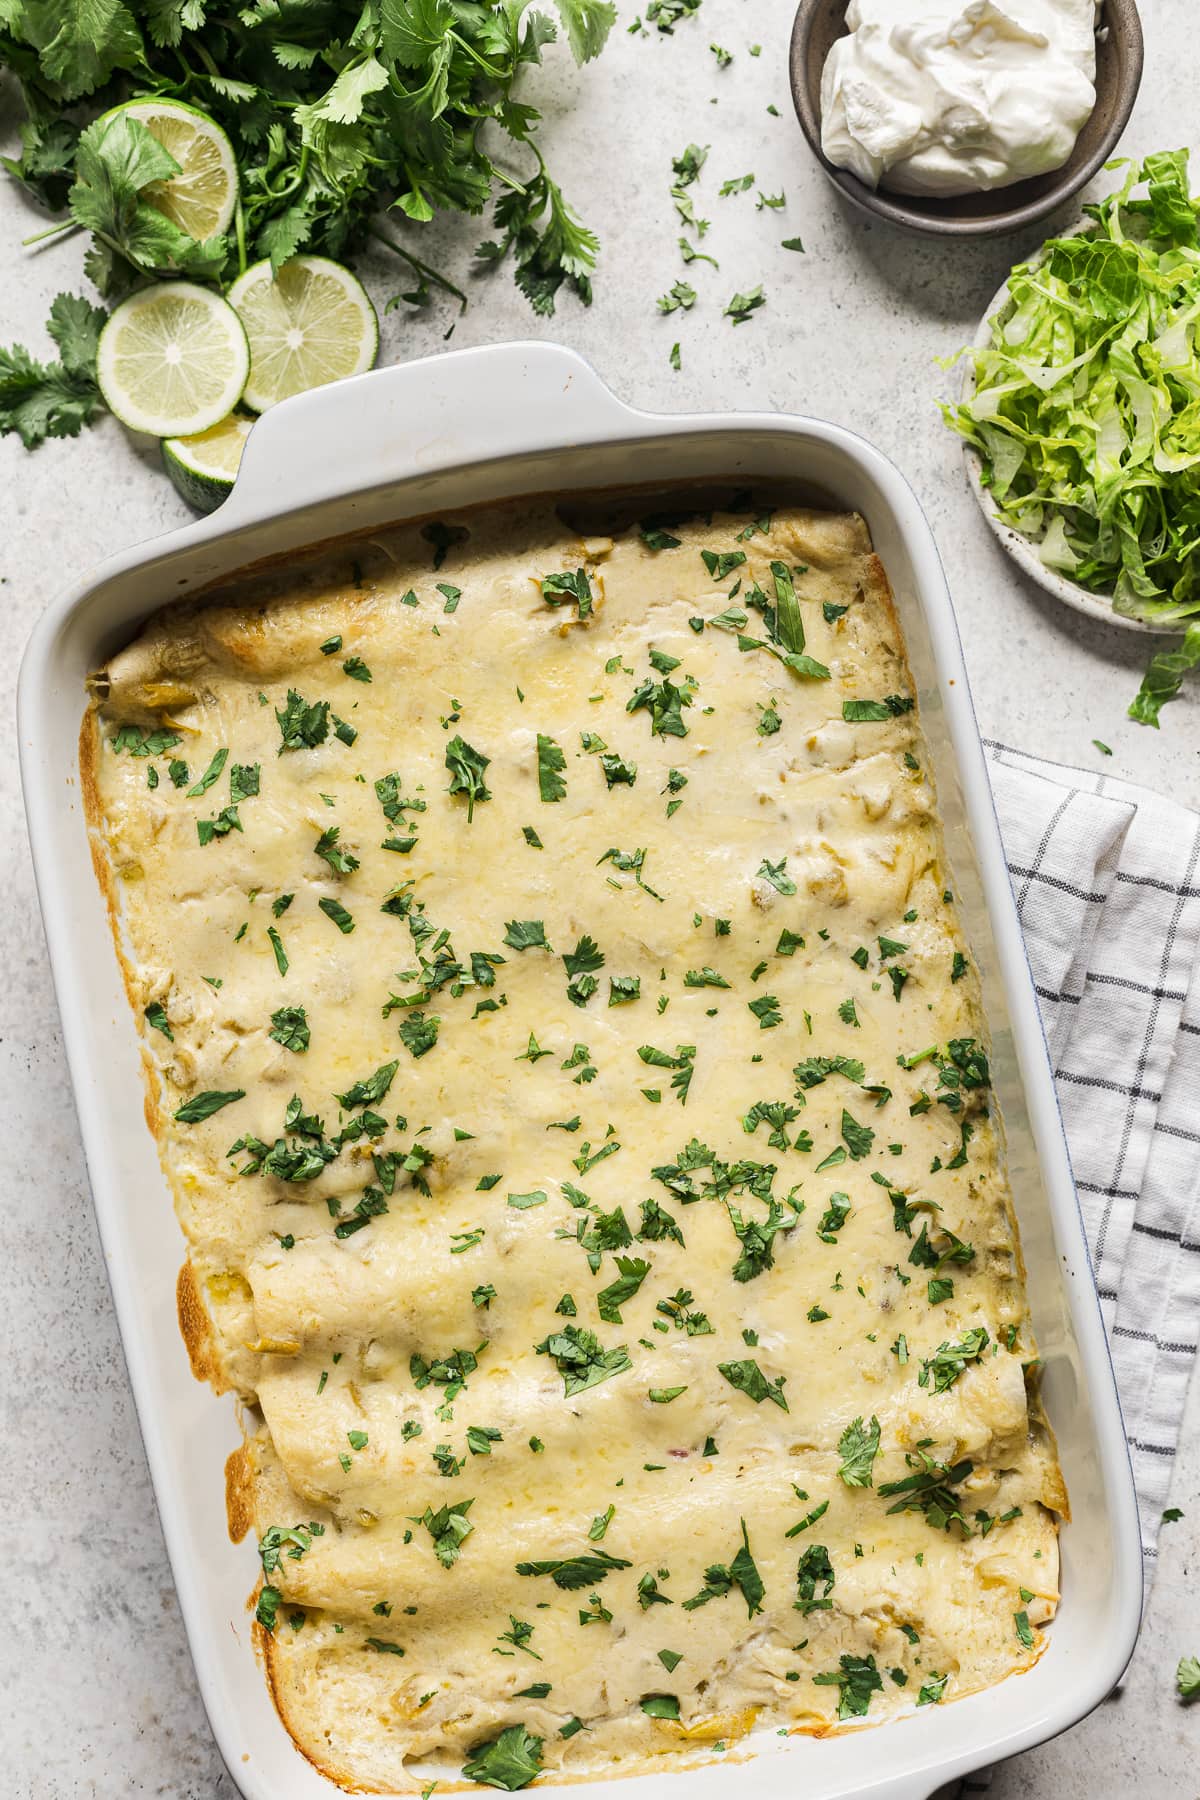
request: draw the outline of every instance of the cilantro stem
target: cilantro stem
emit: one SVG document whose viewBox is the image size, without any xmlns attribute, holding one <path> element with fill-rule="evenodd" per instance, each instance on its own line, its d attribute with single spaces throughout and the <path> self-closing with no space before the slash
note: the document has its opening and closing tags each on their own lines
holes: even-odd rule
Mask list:
<svg viewBox="0 0 1200 1800">
<path fill-rule="evenodd" d="M 197 38 L 193 38 L 192 46 L 208 75 L 212 78 L 219 81 L 221 79 L 220 72 L 205 46 Z"/>
<path fill-rule="evenodd" d="M 460 301 L 460 310 L 464 312 L 468 305 L 468 296 L 447 278 L 410 252 L 384 232 L 380 226 L 373 223 L 368 227 L 369 235 L 407 262 L 414 271 Z"/>
<path fill-rule="evenodd" d="M 303 185 L 306 176 L 310 153 L 308 144 L 302 142 L 295 175 L 278 190 L 268 190 L 268 197 L 273 204 L 288 197 Z"/>
<path fill-rule="evenodd" d="M 57 236 L 65 232 L 75 231 L 82 228 L 74 219 L 68 219 L 58 224 L 24 238 L 21 242 L 22 247 L 28 247 Z"/>
<path fill-rule="evenodd" d="M 245 223 L 245 218 L 240 191 L 239 192 L 235 208 L 235 224 L 239 272 L 239 276 L 245 273 L 247 266 Z"/>
</svg>

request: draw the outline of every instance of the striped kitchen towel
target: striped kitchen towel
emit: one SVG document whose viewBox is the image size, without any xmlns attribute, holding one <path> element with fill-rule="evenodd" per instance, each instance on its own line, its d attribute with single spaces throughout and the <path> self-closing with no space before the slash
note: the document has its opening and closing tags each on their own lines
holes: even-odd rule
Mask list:
<svg viewBox="0 0 1200 1800">
<path fill-rule="evenodd" d="M 1001 744 L 988 742 L 990 770 L 1003 841 L 1045 1028 L 1124 1414 L 1137 1491 L 1147 1578 L 1151 1577 L 1200 1323 L 1200 812 L 1101 773 L 1046 762 Z"/>
</svg>

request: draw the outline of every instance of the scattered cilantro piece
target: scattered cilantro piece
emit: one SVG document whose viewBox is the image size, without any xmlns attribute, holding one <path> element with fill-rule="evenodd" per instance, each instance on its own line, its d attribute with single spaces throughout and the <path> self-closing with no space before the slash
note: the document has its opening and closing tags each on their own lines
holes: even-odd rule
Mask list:
<svg viewBox="0 0 1200 1800">
<path fill-rule="evenodd" d="M 307 1051 L 310 1041 L 310 1032 L 305 1007 L 298 1006 L 279 1008 L 271 1014 L 272 1027 L 268 1035 L 286 1049 L 299 1053 Z"/>
<path fill-rule="evenodd" d="M 687 282 L 677 279 L 666 293 L 657 299 L 656 304 L 661 314 L 668 315 L 680 309 L 691 310 L 697 299 L 696 290 Z"/>
<path fill-rule="evenodd" d="M 709 1565 L 705 1571 L 705 1585 L 696 1595 L 683 1602 L 683 1610 L 690 1611 L 728 1594 L 736 1587 L 742 1594 L 747 1606 L 748 1618 L 762 1610 L 765 1587 L 750 1549 L 745 1518 L 740 1521 L 742 1543 L 729 1565 Z"/>
<path fill-rule="evenodd" d="M 845 1652 L 839 1659 L 839 1669 L 835 1672 L 819 1672 L 812 1677 L 815 1684 L 835 1686 L 839 1689 L 838 1720 L 866 1716 L 872 1696 L 883 1688 L 883 1680 L 878 1671 L 874 1655 L 863 1658 Z"/>
<path fill-rule="evenodd" d="M 540 582 L 541 597 L 553 608 L 574 602 L 577 606 L 579 619 L 584 619 L 593 612 L 593 596 L 587 572 L 581 566 L 572 571 L 565 571 L 548 576 Z"/>
<path fill-rule="evenodd" d="M 748 321 L 756 310 L 766 303 L 766 297 L 760 284 L 746 293 L 736 292 L 725 308 L 723 315 L 730 318 L 735 326 Z"/>
<path fill-rule="evenodd" d="M 468 822 L 473 821 L 474 804 L 489 801 L 493 797 L 484 780 L 484 773 L 491 759 L 469 745 L 459 734 L 446 745 L 445 764 L 452 777 L 447 791 L 450 795 L 466 793 Z"/>
<path fill-rule="evenodd" d="M 845 1485 L 852 1488 L 865 1488 L 873 1485 L 873 1465 L 880 1446 L 881 1429 L 879 1420 L 873 1416 L 868 1428 L 860 1415 L 844 1430 L 839 1440 L 838 1449 L 843 1461 L 837 1473 Z"/>
<path fill-rule="evenodd" d="M 503 941 L 520 952 L 535 947 L 550 951 L 550 946 L 546 939 L 544 922 L 540 920 L 513 920 L 507 921 Z"/>
<path fill-rule="evenodd" d="M 730 1385 L 758 1404 L 768 1399 L 787 1413 L 789 1409 L 782 1392 L 787 1377 L 781 1376 L 774 1383 L 765 1375 L 757 1362 L 752 1359 L 718 1363 L 718 1370 Z"/>
<path fill-rule="evenodd" d="M 203 1122 L 228 1105 L 245 1097 L 245 1089 L 227 1091 L 207 1090 L 199 1093 L 181 1105 L 172 1115 L 177 1122 L 189 1124 Z"/>
<path fill-rule="evenodd" d="M 629 1560 L 614 1556 L 602 1549 L 577 1555 L 522 1562 L 515 1565 L 517 1574 L 529 1577 L 550 1576 L 555 1586 L 566 1591 L 574 1591 L 603 1582 L 611 1572 L 632 1567 Z"/>
<path fill-rule="evenodd" d="M 329 728 L 329 703 L 325 701 L 308 703 L 298 691 L 289 688 L 285 709 L 275 711 L 281 734 L 280 753 L 316 747 L 327 739 Z"/>
<path fill-rule="evenodd" d="M 842 702 L 842 716 L 846 722 L 883 722 L 911 711 L 915 703 L 912 698 L 893 694 L 882 699 L 846 700 Z"/>
<path fill-rule="evenodd" d="M 530 1734 L 521 1723 L 502 1730 L 499 1736 L 475 1747 L 462 1769 L 465 1778 L 493 1788 L 511 1792 L 520 1790 L 536 1779 L 541 1770 L 543 1739 Z"/>
<path fill-rule="evenodd" d="M 174 1042 L 174 1036 L 165 1007 L 161 1002 L 155 1001 L 148 1004 L 144 1009 L 143 1015 L 151 1028 L 157 1030 L 170 1041 Z"/>
<path fill-rule="evenodd" d="M 535 1346 L 537 1353 L 551 1356 L 563 1378 L 565 1396 L 569 1398 L 631 1368 L 631 1363 L 625 1345 L 605 1349 L 593 1332 L 583 1327 L 567 1326 L 560 1331 L 551 1334 Z"/>
<path fill-rule="evenodd" d="M 345 935 L 349 935 L 355 928 L 355 922 L 352 916 L 338 900 L 324 897 L 318 901 L 319 909 L 336 924 L 339 930 Z"/>
</svg>

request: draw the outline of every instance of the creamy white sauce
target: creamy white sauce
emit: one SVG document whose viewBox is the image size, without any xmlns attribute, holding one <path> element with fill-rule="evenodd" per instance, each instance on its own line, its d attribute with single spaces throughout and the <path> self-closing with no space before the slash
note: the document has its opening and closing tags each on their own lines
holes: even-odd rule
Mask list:
<svg viewBox="0 0 1200 1800">
<path fill-rule="evenodd" d="M 833 45 L 821 78 L 822 146 L 827 158 L 873 187 L 882 185 L 904 192 L 952 195 L 1001 187 L 1057 169 L 1066 162 L 1094 105 L 1096 0 L 939 0 L 851 0 L 845 17 L 850 34 Z"/>
</svg>

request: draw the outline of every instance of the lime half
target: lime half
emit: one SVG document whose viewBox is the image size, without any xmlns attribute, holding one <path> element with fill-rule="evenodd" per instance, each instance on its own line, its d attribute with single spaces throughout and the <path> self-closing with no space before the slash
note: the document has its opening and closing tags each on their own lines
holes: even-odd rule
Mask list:
<svg viewBox="0 0 1200 1800">
<path fill-rule="evenodd" d="M 143 124 L 180 165 L 180 175 L 148 185 L 139 196 L 194 239 L 202 242 L 227 230 L 233 218 L 238 195 L 237 163 L 228 135 L 207 114 L 183 103 L 162 99 L 133 100 L 105 116 L 123 113 Z"/>
<path fill-rule="evenodd" d="M 249 369 L 249 350 L 240 319 L 232 307 L 210 290 L 188 282 L 170 280 L 138 291 L 115 309 L 101 333 L 97 363 L 98 380 L 106 405 L 128 427 L 160 437 L 189 436 L 215 426 L 231 412 L 241 395 Z"/>
<path fill-rule="evenodd" d="M 199 511 L 208 513 L 218 507 L 231 491 L 238 472 L 245 441 L 254 423 L 254 418 L 243 414 L 232 414 L 207 430 L 190 436 L 169 438 L 162 442 L 163 464 L 175 487 L 185 500 Z"/>
<path fill-rule="evenodd" d="M 252 265 L 230 288 L 228 299 L 243 321 L 250 347 L 251 369 L 243 401 L 259 412 L 294 394 L 368 370 L 374 363 L 378 348 L 378 320 L 363 286 L 350 271 L 330 259 L 300 255 L 286 262 L 274 276 L 269 260 Z"/>
</svg>

